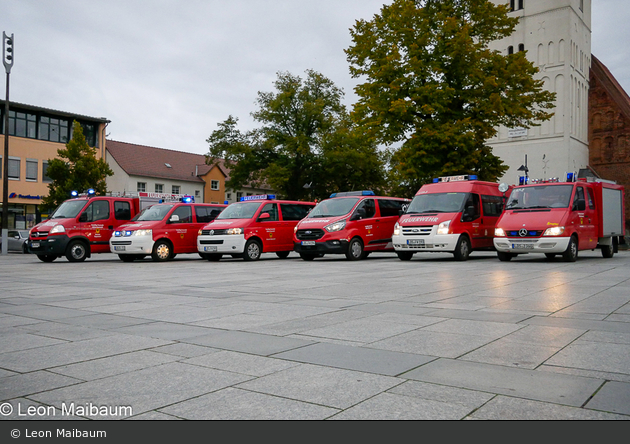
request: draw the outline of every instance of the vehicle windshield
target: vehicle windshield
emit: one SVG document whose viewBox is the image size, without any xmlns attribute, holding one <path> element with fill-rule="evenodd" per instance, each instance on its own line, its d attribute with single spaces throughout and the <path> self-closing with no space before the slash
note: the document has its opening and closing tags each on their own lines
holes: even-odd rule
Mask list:
<svg viewBox="0 0 630 444">
<path fill-rule="evenodd" d="M 569 206 L 573 185 L 535 185 L 537 186 L 515 187 L 512 191 L 506 205 L 506 210 L 523 209 L 548 208 L 566 208 Z"/>
<path fill-rule="evenodd" d="M 227 207 L 219 214 L 215 220 L 234 219 L 251 219 L 255 214 L 262 202 L 240 202 L 231 204 Z"/>
<path fill-rule="evenodd" d="M 461 212 L 468 195 L 468 193 L 456 192 L 450 193 L 435 193 L 421 194 L 414 197 L 405 214 L 428 213 L 454 213 Z"/>
<path fill-rule="evenodd" d="M 352 210 L 360 198 L 350 197 L 348 198 L 338 198 L 325 200 L 317 204 L 307 216 L 307 218 L 314 218 L 333 217 L 346 215 Z"/>
<path fill-rule="evenodd" d="M 87 200 L 69 200 L 62 203 L 55 211 L 51 216 L 51 219 L 71 218 L 75 218 L 83 208 L 86 204 Z"/>
<path fill-rule="evenodd" d="M 159 221 L 163 220 L 170 210 L 174 205 L 172 204 L 157 204 L 146 208 L 140 213 L 132 218 L 131 221 Z"/>
</svg>

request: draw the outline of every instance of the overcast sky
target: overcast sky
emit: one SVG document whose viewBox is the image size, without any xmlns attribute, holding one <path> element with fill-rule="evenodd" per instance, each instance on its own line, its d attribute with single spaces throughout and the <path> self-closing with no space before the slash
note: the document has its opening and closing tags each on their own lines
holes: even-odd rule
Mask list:
<svg viewBox="0 0 630 444">
<path fill-rule="evenodd" d="M 249 114 L 257 109 L 255 102 L 258 91 L 274 91 L 273 84 L 280 70 L 304 77 L 307 69 L 318 71 L 346 91 L 345 102 L 349 108 L 356 100 L 353 90 L 357 80 L 351 78 L 344 50 L 352 44 L 349 31 L 357 19 L 371 19 L 387 1 L 377 0 L 0 0 L 0 30 L 15 36 L 15 59 L 10 78 L 10 101 L 96 117 L 104 117 L 111 121 L 107 128 L 108 139 L 175 150 L 205 154 L 208 150 L 206 139 L 230 114 L 239 119 L 239 128 L 244 131 L 257 126 Z M 625 90 L 630 94 L 630 0 L 592 0 L 592 53 L 607 66 Z M 0 87 L 0 97 L 5 98 L 5 89 Z"/>
</svg>

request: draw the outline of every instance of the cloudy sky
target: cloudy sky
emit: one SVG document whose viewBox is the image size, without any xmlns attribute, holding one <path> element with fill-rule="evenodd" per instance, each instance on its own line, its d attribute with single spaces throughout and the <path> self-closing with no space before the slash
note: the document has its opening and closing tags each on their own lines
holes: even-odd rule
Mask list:
<svg viewBox="0 0 630 444">
<path fill-rule="evenodd" d="M 241 131 L 257 126 L 249 114 L 256 109 L 257 91 L 274 91 L 273 84 L 280 70 L 304 77 L 305 70 L 312 69 L 328 77 L 346 92 L 345 102 L 349 108 L 356 99 L 353 89 L 357 81 L 351 77 L 344 51 L 351 43 L 349 31 L 357 19 L 371 19 L 387 0 L 101 0 L 0 0 L 0 30 L 15 36 L 15 60 L 10 79 L 10 101 L 96 117 L 104 117 L 111 121 L 107 128 L 108 139 L 202 154 L 207 152 L 206 139 L 229 114 L 238 118 Z M 611 71 L 625 90 L 630 94 L 630 9 L 627 0 L 592 0 L 592 51 Z M 2 87 L 0 95 L 4 100 L 6 91 Z"/>
</svg>

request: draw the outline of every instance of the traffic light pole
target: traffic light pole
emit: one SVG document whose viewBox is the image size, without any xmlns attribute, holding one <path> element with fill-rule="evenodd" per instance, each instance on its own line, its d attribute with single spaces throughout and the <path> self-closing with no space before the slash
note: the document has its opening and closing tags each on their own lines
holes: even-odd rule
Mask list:
<svg viewBox="0 0 630 444">
<path fill-rule="evenodd" d="M 9 87 L 10 73 L 13 62 L 13 47 L 14 41 L 13 34 L 9 37 L 3 31 L 3 63 L 5 67 L 6 75 L 6 99 L 5 103 L 4 136 L 3 174 L 2 176 L 3 182 L 2 213 L 2 241 L 1 254 L 4 255 L 8 254 L 8 195 L 8 168 L 9 146 Z"/>
</svg>

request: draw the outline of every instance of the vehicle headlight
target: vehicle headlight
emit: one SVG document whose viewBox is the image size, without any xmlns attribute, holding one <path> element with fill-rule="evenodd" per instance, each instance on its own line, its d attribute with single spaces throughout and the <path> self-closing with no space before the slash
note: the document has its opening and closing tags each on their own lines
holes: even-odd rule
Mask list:
<svg viewBox="0 0 630 444">
<path fill-rule="evenodd" d="M 131 234 L 134 236 L 152 236 L 152 229 L 145 229 L 141 230 L 136 230 Z"/>
<path fill-rule="evenodd" d="M 543 234 L 543 236 L 558 236 L 563 234 L 565 228 L 562 226 L 557 226 L 553 227 L 547 228 Z"/>
<path fill-rule="evenodd" d="M 334 232 L 339 231 L 345 228 L 346 224 L 346 220 L 342 220 L 342 221 L 335 222 L 324 227 L 325 230 L 329 232 Z"/>
<path fill-rule="evenodd" d="M 198 230 L 198 235 L 201 235 L 203 230 L 201 229 Z"/>
<path fill-rule="evenodd" d="M 398 222 L 397 221 L 394 227 L 393 235 L 398 236 L 396 235 L 400 235 L 401 229 L 400 231 L 400 226 Z"/>
<path fill-rule="evenodd" d="M 243 229 L 241 228 L 231 228 L 226 231 L 226 234 L 231 235 L 238 235 L 243 234 Z"/>
<path fill-rule="evenodd" d="M 448 221 L 441 222 L 438 226 L 437 231 L 438 236 L 439 235 L 444 235 L 449 234 L 449 228 L 451 221 L 450 220 Z"/>
<path fill-rule="evenodd" d="M 505 231 L 501 228 L 496 227 L 494 231 L 494 236 L 497 237 L 505 237 L 506 235 Z"/>
<path fill-rule="evenodd" d="M 49 233 L 50 234 L 62 233 L 66 231 L 64 226 L 60 224 L 58 224 L 51 229 Z"/>
</svg>

